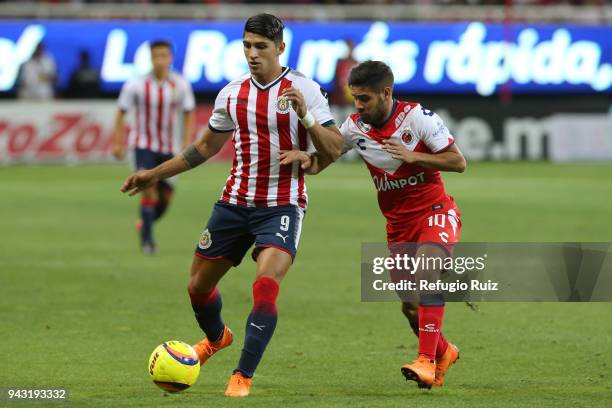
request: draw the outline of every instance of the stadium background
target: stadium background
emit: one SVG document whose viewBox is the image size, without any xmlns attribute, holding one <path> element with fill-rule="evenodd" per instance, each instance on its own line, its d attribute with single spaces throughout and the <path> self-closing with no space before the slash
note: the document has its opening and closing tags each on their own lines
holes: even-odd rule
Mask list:
<svg viewBox="0 0 612 408">
<path fill-rule="evenodd" d="M 72 404 L 104 406 L 203 406 L 222 403 L 222 389 L 240 348 L 235 346 L 208 362 L 197 385 L 185 394 L 166 398 L 147 379 L 145 369 L 147 354 L 161 341 L 172 338 L 195 342 L 199 335 L 184 291 L 192 250 L 230 168 L 226 156 L 181 177 L 174 206 L 158 227 L 159 254 L 153 258 L 142 257 L 133 228 L 137 203 L 120 195 L 117 188 L 129 171 L 128 163 L 113 163 L 109 151 L 116 96 L 122 80 L 145 68 L 146 40 L 169 37 L 175 48 L 177 68 L 191 76 L 198 102 L 198 126 L 205 126 L 215 94 L 229 78 L 243 72 L 240 39 L 243 18 L 266 10 L 283 18 L 292 35 L 287 62 L 318 80 L 329 92 L 339 121 L 349 110 L 335 84 L 336 62 L 345 58 L 348 39 L 354 44 L 356 58 L 385 58 L 400 79 L 397 92 L 401 98 L 420 101 L 443 116 L 469 161 L 467 173 L 444 175 L 449 192 L 454 195 L 463 213 L 462 239 L 475 242 L 611 241 L 612 150 L 610 90 L 612 54 L 611 7 L 604 1 L 489 1 L 349 2 L 337 4 L 301 1 L 269 5 L 232 2 L 228 4 L 179 4 L 144 2 L 0 2 L 0 320 L 5 339 L 0 357 L 0 387 L 68 387 Z M 486 303 L 476 313 L 458 303 L 449 306 L 445 332 L 463 348 L 463 358 L 449 373 L 446 388 L 428 394 L 403 384 L 398 367 L 413 357 L 416 342 L 396 304 L 359 303 L 359 254 L 361 242 L 384 241 L 384 225 L 365 166 L 349 159 L 308 180 L 310 200 L 299 257 L 281 292 L 279 328 L 257 375 L 251 406 L 293 403 L 302 406 L 395 406 L 412 402 L 420 406 L 606 406 L 612 395 L 611 305 L 604 303 Z M 57 64 L 56 98 L 48 101 L 16 100 L 18 69 L 41 39 Z M 225 319 L 242 338 L 242 322 L 249 309 L 253 264 L 246 262 L 222 281 Z M 94 98 L 77 100 L 69 85 L 81 50 L 86 50 L 102 82 Z M 497 55 L 510 54 L 510 71 L 496 70 Z"/>
</svg>

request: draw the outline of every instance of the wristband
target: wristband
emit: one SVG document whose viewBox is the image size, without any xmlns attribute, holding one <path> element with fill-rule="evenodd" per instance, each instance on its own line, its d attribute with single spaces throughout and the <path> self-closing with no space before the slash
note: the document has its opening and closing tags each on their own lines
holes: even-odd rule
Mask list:
<svg viewBox="0 0 612 408">
<path fill-rule="evenodd" d="M 305 116 L 303 118 L 299 118 L 300 121 L 305 128 L 308 129 L 312 127 L 316 124 L 316 121 L 313 115 L 308 111 L 307 111 Z"/>
</svg>

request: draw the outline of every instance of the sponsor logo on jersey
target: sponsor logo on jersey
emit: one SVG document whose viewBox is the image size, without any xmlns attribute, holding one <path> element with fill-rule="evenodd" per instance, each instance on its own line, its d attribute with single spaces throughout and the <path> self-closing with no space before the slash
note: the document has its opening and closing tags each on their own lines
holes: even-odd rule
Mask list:
<svg viewBox="0 0 612 408">
<path fill-rule="evenodd" d="M 359 149 L 363 151 L 366 150 L 366 145 L 365 147 L 366 140 L 367 139 L 361 138 L 357 140 L 356 144 L 359 148 Z"/>
<path fill-rule="evenodd" d="M 357 127 L 358 127 L 362 132 L 367 133 L 371 130 L 371 125 L 367 124 L 360 118 L 358 118 L 356 122 Z"/>
<path fill-rule="evenodd" d="M 442 121 L 437 121 L 436 126 L 436 131 L 434 132 L 433 137 L 435 137 L 441 134 L 446 134 L 447 132 L 447 131 L 446 127 Z"/>
<path fill-rule="evenodd" d="M 413 137 L 410 132 L 409 129 L 405 128 L 402 132 L 401 137 L 402 141 L 406 144 L 410 144 L 412 142 L 413 138 Z"/>
<path fill-rule="evenodd" d="M 199 248 L 204 250 L 209 248 L 212 244 L 212 240 L 211 235 L 208 229 L 205 229 L 203 233 L 201 235 L 198 245 Z"/>
<path fill-rule="evenodd" d="M 377 191 L 382 192 L 399 189 L 402 189 L 410 186 L 414 186 L 425 181 L 424 172 L 421 172 L 406 178 L 401 178 L 389 180 L 386 174 L 382 177 L 375 175 L 373 176 L 373 180 Z"/>
<path fill-rule="evenodd" d="M 401 125 L 405 118 L 407 114 L 411 111 L 413 107 L 410 105 L 406 105 L 403 110 L 403 111 L 399 113 L 394 122 L 396 128 L 399 128 L 400 124 Z"/>
<path fill-rule="evenodd" d="M 276 105 L 276 109 L 278 113 L 282 114 L 286 114 L 290 112 L 291 105 L 287 97 L 283 96 L 280 96 L 277 101 Z"/>
</svg>

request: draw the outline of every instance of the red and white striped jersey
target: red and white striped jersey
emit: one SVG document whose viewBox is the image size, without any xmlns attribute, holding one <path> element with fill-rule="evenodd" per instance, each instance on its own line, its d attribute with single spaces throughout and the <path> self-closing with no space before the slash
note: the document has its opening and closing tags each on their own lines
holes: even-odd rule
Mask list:
<svg viewBox="0 0 612 408">
<path fill-rule="evenodd" d="M 264 86 L 259 84 L 249 73 L 231 82 L 222 89 L 216 98 L 214 110 L 208 125 L 213 131 L 222 132 L 234 131 L 232 140 L 235 150 L 235 156 L 232 169 L 222 193 L 222 200 L 232 204 L 251 207 L 272 207 L 292 204 L 305 208 L 307 204 L 307 197 L 303 171 L 297 163 L 280 166 L 278 151 L 296 149 L 314 151 L 314 147 L 306 130 L 299 121 L 287 98 L 281 96 L 282 90 L 291 86 L 300 90 L 304 96 L 308 109 L 319 123 L 323 125 L 333 124 L 334 120 L 329 108 L 325 93 L 316 82 L 289 68 L 284 68 L 282 74 L 275 80 Z"/>
<path fill-rule="evenodd" d="M 118 101 L 119 109 L 125 112 L 134 110 L 134 121 L 130 131 L 129 142 L 129 147 L 145 149 L 166 154 L 175 152 L 174 131 L 174 120 L 177 109 L 184 112 L 193 110 L 195 106 L 195 100 L 190 83 L 179 74 L 171 71 L 167 79 L 159 82 L 150 74 L 133 79 L 125 83 L 121 91 Z"/>
<path fill-rule="evenodd" d="M 422 211 L 429 210 L 441 204 L 454 203 L 453 198 L 447 194 L 439 171 L 411 164 L 395 159 L 382 148 L 384 140 L 391 139 L 396 140 L 410 151 L 430 153 L 439 153 L 453 146 L 454 139 L 438 115 L 417 103 L 394 101 L 392 114 L 382 126 L 378 128 L 364 123 L 357 114 L 350 115 L 340 128 L 344 141 L 344 152 L 353 149 L 361 156 L 370 171 L 378 196 L 379 206 L 388 223 L 387 228 L 390 233 L 397 228 L 401 228 L 419 216 Z"/>
</svg>

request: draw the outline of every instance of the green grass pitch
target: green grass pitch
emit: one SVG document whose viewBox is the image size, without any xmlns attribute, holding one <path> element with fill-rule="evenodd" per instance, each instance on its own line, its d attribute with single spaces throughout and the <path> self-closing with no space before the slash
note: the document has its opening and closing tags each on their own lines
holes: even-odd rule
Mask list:
<svg viewBox="0 0 612 408">
<path fill-rule="evenodd" d="M 366 168 L 360 164 L 339 164 L 308 180 L 310 200 L 297 261 L 281 287 L 278 326 L 254 380 L 251 398 L 239 401 L 225 399 L 222 392 L 240 353 L 246 315 L 250 309 L 254 265 L 249 259 L 228 274 L 219 286 L 224 298 L 224 319 L 236 334 L 237 342 L 207 362 L 195 386 L 179 395 L 166 395 L 147 378 L 146 365 L 150 352 L 162 341 L 172 339 L 194 342 L 202 338 L 188 303 L 186 284 L 193 250 L 229 171 L 228 164 L 214 163 L 181 176 L 174 205 L 156 229 L 159 252 L 154 258 L 140 255 L 134 226 L 138 200 L 121 195 L 117 189 L 128 172 L 127 166 L 41 167 L 0 168 L 0 387 L 67 387 L 70 393 L 68 406 L 131 407 L 311 406 L 316 407 L 511 407 L 612 406 L 612 304 L 482 303 L 477 313 L 460 304 L 448 304 L 444 329 L 446 336 L 462 348 L 462 358 L 449 372 L 444 388 L 425 392 L 404 381 L 398 368 L 415 357 L 416 341 L 396 303 L 360 303 L 360 242 L 384 241 L 384 221 L 377 208 L 374 189 Z M 471 164 L 465 174 L 445 174 L 447 189 L 454 195 L 463 214 L 462 241 L 612 241 L 612 165 L 563 165 L 517 163 L 513 164 Z"/>
</svg>

